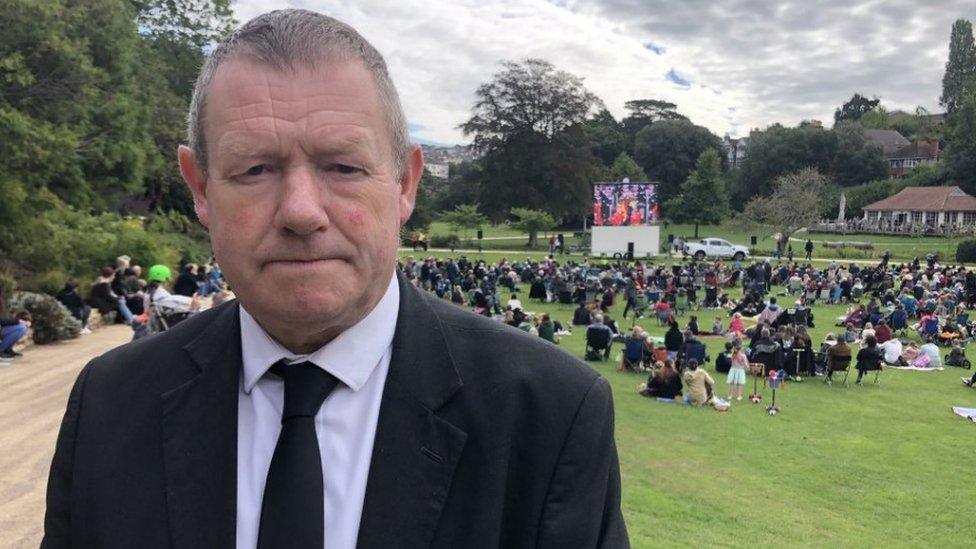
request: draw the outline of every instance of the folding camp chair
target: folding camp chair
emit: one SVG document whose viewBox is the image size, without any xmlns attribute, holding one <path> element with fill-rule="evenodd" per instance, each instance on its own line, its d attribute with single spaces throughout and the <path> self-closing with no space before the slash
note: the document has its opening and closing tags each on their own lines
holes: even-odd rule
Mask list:
<svg viewBox="0 0 976 549">
<path fill-rule="evenodd" d="M 922 337 L 928 337 L 937 338 L 939 335 L 939 323 L 937 318 L 929 318 L 924 321 L 920 327 Z"/>
<path fill-rule="evenodd" d="M 691 343 L 686 345 L 685 350 L 685 355 L 683 358 L 685 365 L 689 359 L 695 359 L 698 363 L 698 364 L 703 366 L 709 359 L 706 353 L 706 345 L 702 343 Z"/>
<path fill-rule="evenodd" d="M 608 329 L 600 329 L 593 327 L 589 327 L 586 332 L 585 357 L 588 360 L 607 360 L 609 357 L 613 333 Z"/>
<path fill-rule="evenodd" d="M 840 372 L 844 372 L 844 377 L 842 385 L 846 387 L 850 370 L 850 366 L 852 361 L 852 357 L 837 357 L 832 360 L 828 359 L 827 362 L 827 374 L 824 378 L 824 382 L 828 385 L 832 385 L 832 380 L 831 376 L 835 373 Z"/>
<path fill-rule="evenodd" d="M 818 300 L 825 304 L 831 302 L 830 295 L 830 288 L 822 288 L 819 292 Z"/>
<path fill-rule="evenodd" d="M 645 340 L 632 337 L 628 337 L 624 340 L 623 359 L 623 363 L 626 368 L 634 372 L 642 372 L 646 370 L 643 364 L 644 360 Z"/>
</svg>

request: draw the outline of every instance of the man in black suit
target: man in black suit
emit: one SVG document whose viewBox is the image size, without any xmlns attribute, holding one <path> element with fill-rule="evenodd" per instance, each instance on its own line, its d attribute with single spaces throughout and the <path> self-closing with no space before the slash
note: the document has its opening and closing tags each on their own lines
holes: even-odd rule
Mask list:
<svg viewBox="0 0 976 549">
<path fill-rule="evenodd" d="M 341 547 L 629 547 L 620 505 L 620 485 L 609 383 L 582 363 L 540 339 L 472 314 L 421 292 L 394 271 L 399 227 L 410 217 L 424 163 L 419 147 L 409 144 L 400 105 L 381 56 L 350 27 L 330 18 L 302 10 L 287 10 L 256 17 L 219 45 L 203 66 L 191 106 L 189 146 L 179 148 L 180 168 L 193 194 L 199 219 L 210 231 L 215 254 L 238 299 L 185 320 L 166 333 L 129 344 L 91 361 L 78 376 L 63 420 L 49 479 L 44 547 Z"/>
</svg>

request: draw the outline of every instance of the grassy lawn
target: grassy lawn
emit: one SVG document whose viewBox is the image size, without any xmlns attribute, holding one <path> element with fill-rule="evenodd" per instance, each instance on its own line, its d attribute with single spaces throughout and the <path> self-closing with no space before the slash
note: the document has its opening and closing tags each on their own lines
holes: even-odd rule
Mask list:
<svg viewBox="0 0 976 549">
<path fill-rule="evenodd" d="M 779 546 L 862 547 L 892 546 L 971 547 L 970 529 L 976 486 L 972 481 L 973 454 L 976 449 L 976 426 L 950 413 L 951 405 L 976 406 L 976 391 L 962 387 L 958 378 L 968 372 L 954 367 L 938 372 L 884 371 L 879 386 L 825 386 L 820 377 L 789 384 L 776 395 L 782 413 L 774 418 L 763 413 L 771 394 L 765 389 L 761 405 L 736 401 L 728 413 L 657 403 L 636 393 L 645 376 L 618 372 L 613 357 L 610 362 L 589 364 L 609 379 L 614 389 L 617 439 L 623 479 L 623 507 L 634 547 L 683 546 Z M 815 306 L 816 327 L 810 332 L 817 344 L 833 329 L 833 318 L 842 313 L 843 306 Z M 525 287 L 521 298 L 529 311 L 549 313 L 566 324 L 571 319 L 572 305 L 529 303 Z M 714 358 L 725 340 L 705 337 L 713 361 L 706 366 L 717 382 L 717 395 L 726 395 L 725 375 L 714 375 Z M 575 356 L 583 355 L 584 333 L 578 328 L 559 345 Z M 719 311 L 702 310 L 696 314 L 704 330 Z M 664 334 L 654 321 L 638 322 L 656 336 Z M 632 324 L 621 319 L 622 303 L 611 314 L 623 329 Z M 751 393 L 751 377 L 745 394 Z"/>
</svg>

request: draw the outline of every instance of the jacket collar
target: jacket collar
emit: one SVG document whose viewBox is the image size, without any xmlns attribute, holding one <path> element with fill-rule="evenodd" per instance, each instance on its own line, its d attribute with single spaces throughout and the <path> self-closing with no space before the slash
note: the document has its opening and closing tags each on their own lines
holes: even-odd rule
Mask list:
<svg viewBox="0 0 976 549">
<path fill-rule="evenodd" d="M 163 453 L 166 483 L 166 492 L 172 547 L 234 547 L 236 531 L 236 504 L 237 416 L 241 352 L 238 304 L 233 301 L 201 315 L 185 322 L 200 322 L 203 326 L 198 336 L 183 348 L 188 354 L 196 375 L 161 395 Z M 174 369 L 179 365 L 163 365 Z"/>
<path fill-rule="evenodd" d="M 400 547 L 426 547 L 430 545 L 462 451 L 467 437 L 467 433 L 436 414 L 463 385 L 455 365 L 442 323 L 425 296 L 399 273 L 400 304 L 390 366 L 381 405 L 360 526 L 358 548 Z"/>
</svg>

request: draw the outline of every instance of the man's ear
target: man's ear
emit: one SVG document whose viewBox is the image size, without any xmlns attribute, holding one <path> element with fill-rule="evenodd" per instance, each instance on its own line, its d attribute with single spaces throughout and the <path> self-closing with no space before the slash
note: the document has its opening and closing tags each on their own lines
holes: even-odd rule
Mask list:
<svg viewBox="0 0 976 549">
<path fill-rule="evenodd" d="M 182 145 L 178 147 L 178 158 L 180 170 L 182 176 L 193 196 L 195 209 L 198 218 L 204 226 L 209 227 L 209 217 L 207 195 L 207 176 L 201 168 L 198 163 L 194 153 L 189 147 Z"/>
<path fill-rule="evenodd" d="M 403 168 L 400 179 L 400 226 L 406 223 L 412 213 L 414 207 L 420 179 L 423 173 L 424 165 L 423 153 L 420 146 L 413 145 L 409 153 L 405 159 Z"/>
</svg>

